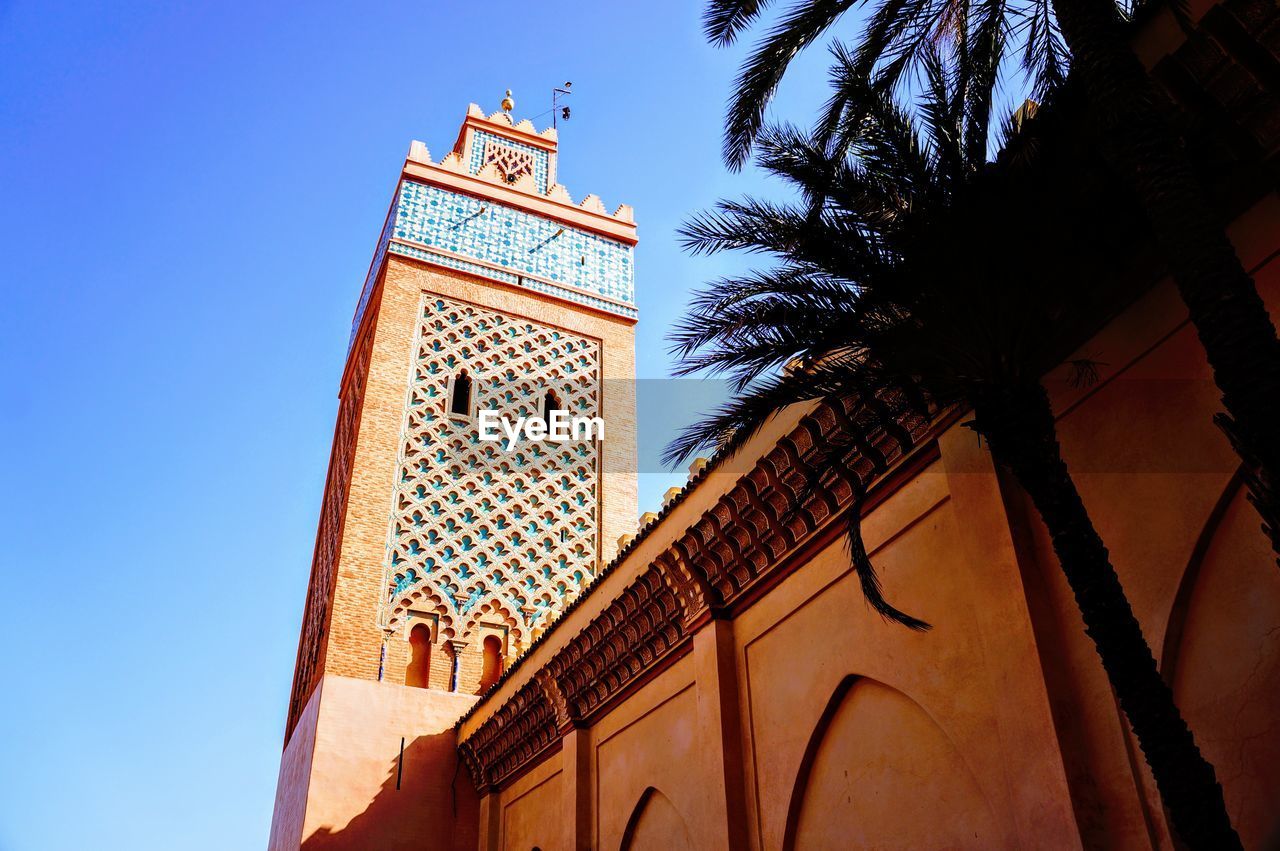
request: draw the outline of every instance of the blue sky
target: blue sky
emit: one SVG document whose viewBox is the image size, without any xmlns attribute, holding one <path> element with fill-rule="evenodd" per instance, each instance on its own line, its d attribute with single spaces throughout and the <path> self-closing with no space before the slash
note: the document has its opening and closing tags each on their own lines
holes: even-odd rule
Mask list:
<svg viewBox="0 0 1280 851">
<path fill-rule="evenodd" d="M 659 379 L 670 372 L 663 336 L 698 283 L 725 269 L 726 261 L 689 258 L 677 246 L 673 231 L 687 215 L 718 197 L 762 190 L 757 176 L 727 174 L 718 159 L 722 108 L 741 50 L 714 50 L 701 40 L 697 3 L 214 3 L 0 2 L 0 253 L 5 307 L 0 352 L 3 375 L 0 597 L 0 851 L 259 848 L 266 842 L 297 635 L 352 311 L 403 156 L 414 137 L 440 154 L 451 145 L 468 101 L 494 110 L 505 87 L 515 90 L 518 118 L 543 112 L 553 84 L 573 80 L 573 119 L 562 130 L 561 178 L 576 198 L 595 191 L 609 207 L 631 202 L 638 220 L 639 376 Z M 820 99 L 825 56 L 815 51 L 790 78 L 777 114 L 807 119 Z M 675 477 L 652 476 L 644 483 L 641 509 L 654 506 Z"/>
</svg>

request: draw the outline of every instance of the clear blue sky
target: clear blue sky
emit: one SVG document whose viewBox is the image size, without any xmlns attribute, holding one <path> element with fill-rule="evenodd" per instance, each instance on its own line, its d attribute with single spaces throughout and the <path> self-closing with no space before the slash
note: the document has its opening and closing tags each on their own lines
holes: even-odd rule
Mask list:
<svg viewBox="0 0 1280 851">
<path fill-rule="evenodd" d="M 515 90 L 518 117 L 543 112 L 552 85 L 572 79 L 574 118 L 562 131 L 561 179 L 577 198 L 594 191 L 610 205 L 633 203 L 640 226 L 638 362 L 641 377 L 661 378 L 670 370 L 663 337 L 695 287 L 726 264 L 683 256 L 673 237 L 680 220 L 716 198 L 761 188 L 756 176 L 726 174 L 718 159 L 722 108 L 741 50 L 715 51 L 700 39 L 698 4 L 684 0 L 636 3 L 144 3 L 0 1 L 0 273 L 4 286 L 0 444 L 5 452 L 0 500 L 0 850 L 261 848 L 267 836 L 297 636 L 352 310 L 408 142 L 418 137 L 437 155 L 451 146 L 468 101 L 494 110 L 505 87 Z M 806 119 L 819 99 L 826 58 L 817 51 L 790 80 L 777 114 Z M 670 478 L 649 476 L 641 508 L 654 506 Z"/>
</svg>

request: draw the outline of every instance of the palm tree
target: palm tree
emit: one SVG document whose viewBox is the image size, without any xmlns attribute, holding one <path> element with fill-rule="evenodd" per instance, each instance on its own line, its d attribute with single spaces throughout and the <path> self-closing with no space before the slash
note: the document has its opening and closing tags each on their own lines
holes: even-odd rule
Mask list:
<svg viewBox="0 0 1280 851">
<path fill-rule="evenodd" d="M 955 76 L 932 47 L 921 55 L 926 71 L 920 131 L 889 94 L 866 83 L 830 141 L 782 127 L 761 132 L 758 164 L 800 191 L 804 202 L 794 205 L 751 200 L 723 203 L 684 226 L 685 244 L 695 252 L 745 251 L 771 254 L 777 265 L 713 283 L 672 336 L 682 373 L 727 374 L 736 393 L 720 410 L 686 430 L 668 449 L 668 460 L 680 460 L 706 445 L 737 446 L 781 408 L 801 401 L 861 399 L 882 424 L 928 400 L 936 406 L 972 408 L 974 429 L 1027 492 L 1049 531 L 1056 555 L 1078 603 L 1086 628 L 1144 753 L 1178 834 L 1193 848 L 1239 848 L 1214 771 L 1203 758 L 1165 683 L 1059 450 L 1053 413 L 1040 377 L 1085 336 L 1100 306 L 1115 298 L 1114 270 L 1131 225 L 1113 194 L 1101 215 L 1089 200 L 1105 194 L 1104 174 L 1056 166 L 1085 159 L 1081 151 L 1052 152 L 1058 133 L 1019 136 L 997 168 L 985 165 L 994 63 L 981 63 L 982 48 L 959 42 L 960 65 L 977 71 Z M 929 627 L 886 602 L 860 539 L 857 504 L 849 517 L 851 558 L 869 601 L 880 614 L 914 629 Z M 858 450 L 839 440 L 824 463 L 852 465 Z M 1062 234 L 1099 250 L 1086 256 L 1066 249 Z"/>
<path fill-rule="evenodd" d="M 1061 0 L 882 0 L 867 20 L 858 49 L 847 54 L 847 90 L 836 95 L 835 109 L 873 68 L 880 83 L 893 85 L 918 66 L 929 45 L 947 42 L 962 29 L 996 28 L 1018 39 L 1023 66 L 1042 97 L 1064 79 L 1068 64 L 1087 97 L 1091 134 L 1138 197 L 1198 333 L 1226 409 L 1215 418 L 1242 459 L 1250 500 L 1259 512 L 1275 553 L 1280 556 L 1280 409 L 1280 339 L 1250 275 L 1245 271 L 1219 219 L 1198 183 L 1160 95 L 1128 43 L 1124 23 L 1139 0 Z M 730 104 L 725 136 L 725 157 L 733 168 L 743 165 L 761 128 L 765 109 L 793 58 L 860 2 L 853 0 L 799 0 L 764 37 L 744 63 Z M 704 31 L 713 43 L 727 46 L 760 15 L 769 0 L 708 0 Z"/>
</svg>

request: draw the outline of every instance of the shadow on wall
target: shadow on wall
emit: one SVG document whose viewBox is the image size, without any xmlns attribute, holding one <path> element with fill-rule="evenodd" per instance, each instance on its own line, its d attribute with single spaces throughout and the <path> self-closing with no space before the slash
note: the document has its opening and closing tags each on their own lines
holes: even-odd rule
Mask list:
<svg viewBox="0 0 1280 851">
<path fill-rule="evenodd" d="M 301 844 L 302 851 L 418 851 L 423 848 L 473 851 L 478 845 L 478 797 L 465 770 L 457 761 L 453 730 L 437 734 L 421 736 L 405 744 L 403 760 L 394 760 L 389 767 L 388 776 L 366 808 L 341 829 L 324 826 L 312 833 Z"/>
</svg>

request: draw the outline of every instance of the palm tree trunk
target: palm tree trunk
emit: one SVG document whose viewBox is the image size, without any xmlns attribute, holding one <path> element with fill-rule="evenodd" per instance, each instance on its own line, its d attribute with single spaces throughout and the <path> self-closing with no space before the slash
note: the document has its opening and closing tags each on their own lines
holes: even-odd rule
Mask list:
<svg viewBox="0 0 1280 851">
<path fill-rule="evenodd" d="M 988 439 L 993 456 L 1011 470 L 1032 501 L 1050 533 L 1054 550 L 1074 595 L 1089 635 L 1154 777 L 1177 835 L 1193 849 L 1241 849 L 1240 840 L 1232 827 L 1213 767 L 1201 754 L 1159 670 L 1114 569 L 1061 456 L 1052 412 L 1046 392 L 1037 382 L 1022 385 L 991 389 L 975 400 L 975 429 Z"/>
<path fill-rule="evenodd" d="M 1259 512 L 1275 553 L 1280 556 L 1280 396 L 1280 341 L 1264 304 L 1199 185 L 1154 84 L 1124 38 L 1113 0 L 1053 0 L 1056 15 L 1072 57 L 1072 75 L 1080 80 L 1090 103 L 1091 130 L 1122 174 L 1128 178 L 1141 201 L 1206 352 L 1227 413 L 1216 418 L 1244 463 L 1250 499 Z"/>
</svg>

